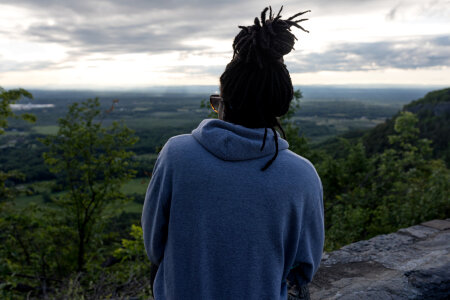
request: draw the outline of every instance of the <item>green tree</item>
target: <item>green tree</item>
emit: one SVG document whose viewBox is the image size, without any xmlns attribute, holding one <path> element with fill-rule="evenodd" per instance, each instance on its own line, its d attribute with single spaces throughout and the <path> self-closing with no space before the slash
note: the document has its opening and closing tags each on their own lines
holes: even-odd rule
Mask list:
<svg viewBox="0 0 450 300">
<path fill-rule="evenodd" d="M 35 122 L 36 120 L 35 116 L 31 114 L 27 114 L 16 115 L 12 110 L 10 105 L 14 104 L 23 98 L 33 99 L 32 94 L 25 90 L 21 89 L 6 90 L 0 87 L 0 136 L 4 134 L 5 130 L 8 126 L 8 119 L 12 118 L 15 119 L 21 118 L 22 119 L 31 122 Z M 7 185 L 6 183 L 9 179 L 16 178 L 23 178 L 24 175 L 14 170 L 13 171 L 5 172 L 2 167 L 0 170 L 0 200 L 4 200 L 2 201 L 13 199 L 17 192 L 15 188 Z"/>
<path fill-rule="evenodd" d="M 37 262 L 39 254 L 35 253 L 29 243 L 29 232 L 22 229 L 29 227 L 33 220 L 28 217 L 38 209 L 28 205 L 26 209 L 19 210 L 15 207 L 13 201 L 18 192 L 14 185 L 8 183 L 12 179 L 24 178 L 23 174 L 15 170 L 5 172 L 2 166 L 0 169 L 0 268 L 0 275 L 2 279 L 0 285 L 0 296 L 7 298 L 13 297 L 9 289 L 16 287 L 19 280 L 34 278 L 36 274 L 30 274 L 21 267 L 33 265 Z M 31 122 L 35 122 L 36 118 L 31 114 L 24 114 L 18 115 L 13 112 L 10 104 L 14 104 L 24 98 L 33 99 L 32 94 L 23 89 L 6 90 L 0 87 L 0 136 L 5 134 L 5 130 L 8 126 L 8 119 L 21 119 Z M 22 284 L 22 288 L 27 286 Z"/>
<path fill-rule="evenodd" d="M 8 90 L 8 91 L 0 87 L 0 135 L 4 133 L 4 129 L 8 128 L 8 118 L 20 118 L 27 121 L 34 122 L 36 119 L 34 115 L 26 113 L 20 115 L 16 115 L 12 110 L 10 105 L 15 103 L 23 98 L 33 99 L 32 94 L 27 91 L 23 89 L 18 89 Z"/>
<path fill-rule="evenodd" d="M 68 231 L 64 224 L 59 223 L 59 216 L 60 212 L 41 205 L 31 203 L 22 208 L 10 207 L 8 211 L 4 211 L 0 224 L 1 233 L 0 238 L 1 242 L 0 253 L 1 257 L 0 264 L 0 273 L 3 281 L 0 287 L 0 296 L 7 298 L 19 298 L 17 292 L 41 291 L 44 296 L 48 293 L 50 286 L 60 282 L 71 270 L 71 264 L 67 257 L 70 252 L 70 245 L 67 240 L 73 239 L 75 235 L 67 236 Z"/>
<path fill-rule="evenodd" d="M 323 158 L 317 165 L 317 170 L 320 175 L 324 189 L 325 222 L 326 236 L 326 249 L 331 250 L 356 240 L 360 240 L 364 230 L 363 224 L 366 220 L 366 204 L 370 205 L 365 194 L 366 188 L 371 182 L 370 176 L 372 167 L 371 161 L 366 155 L 364 147 L 361 142 L 353 145 L 346 139 L 340 139 L 343 148 L 347 154 L 344 158 L 335 158 L 329 155 L 322 154 Z M 355 226 L 358 224 L 362 226 Z"/>
<path fill-rule="evenodd" d="M 385 149 L 383 153 L 367 158 L 361 143 L 349 147 L 347 156 L 338 160 L 330 159 L 319 167 L 325 190 L 330 189 L 326 194 L 326 224 L 327 231 L 326 250 L 332 250 L 355 241 L 368 238 L 380 234 L 392 232 L 400 228 L 410 226 L 430 219 L 447 217 L 450 212 L 450 202 L 448 196 L 450 192 L 450 173 L 442 160 L 434 160 L 430 159 L 432 151 L 430 141 L 419 138 L 419 131 L 417 127 L 418 118 L 410 112 L 403 112 L 397 118 L 394 126 L 395 134 L 388 136 L 390 148 Z"/>
<path fill-rule="evenodd" d="M 284 131 L 286 135 L 286 138 L 289 143 L 289 148 L 294 152 L 305 157 L 310 158 L 312 154 L 308 145 L 307 140 L 304 135 L 300 135 L 300 128 L 295 124 L 294 117 L 300 108 L 300 100 L 303 96 L 300 90 L 296 90 L 294 93 L 294 97 L 290 104 L 288 112 L 283 116 L 279 119 Z"/>
<path fill-rule="evenodd" d="M 402 112 L 396 120 L 394 127 L 396 134 L 388 137 L 391 148 L 386 150 L 376 158 L 376 174 L 372 184 L 371 194 L 379 197 L 382 202 L 376 209 L 372 221 L 366 229 L 373 234 L 389 231 L 419 223 L 434 218 L 445 218 L 450 212 L 450 204 L 448 196 L 450 192 L 450 174 L 443 161 L 438 159 L 431 159 L 432 150 L 430 141 L 426 139 L 419 139 L 418 117 L 410 112 Z"/>
<path fill-rule="evenodd" d="M 131 225 L 130 239 L 126 238 L 122 239 L 119 247 L 114 250 L 113 255 L 106 261 L 108 266 L 103 266 L 99 271 L 94 274 L 89 274 L 89 280 L 88 284 L 83 284 L 81 274 L 71 274 L 71 276 L 65 279 L 63 283 L 57 287 L 57 291 L 51 295 L 58 299 L 126 299 L 130 298 L 149 299 L 151 294 L 150 283 L 150 262 L 145 251 L 141 225 Z"/>
<path fill-rule="evenodd" d="M 72 104 L 65 118 L 59 118 L 59 129 L 56 135 L 41 140 L 50 150 L 44 154 L 44 158 L 51 171 L 62 179 L 66 191 L 54 199 L 54 203 L 62 210 L 64 222 L 75 234 L 76 238 L 74 242 L 76 269 L 84 272 L 87 262 L 94 257 L 102 241 L 101 232 L 107 221 L 114 213 L 114 208 L 128 199 L 121 190 L 121 186 L 135 175 L 132 165 L 133 152 L 126 150 L 138 141 L 131 130 L 121 123 L 114 122 L 109 126 L 104 126 L 103 122 L 106 112 L 102 113 L 99 100 L 95 98 L 79 103 Z"/>
</svg>

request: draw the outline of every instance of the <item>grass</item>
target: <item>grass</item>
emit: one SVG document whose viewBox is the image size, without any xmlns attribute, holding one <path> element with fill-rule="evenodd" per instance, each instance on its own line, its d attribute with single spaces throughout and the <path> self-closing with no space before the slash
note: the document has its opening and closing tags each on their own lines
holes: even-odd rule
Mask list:
<svg viewBox="0 0 450 300">
<path fill-rule="evenodd" d="M 142 213 L 142 206 L 144 205 L 134 202 L 129 202 L 124 208 L 123 206 L 123 211 L 129 213 Z"/>
<path fill-rule="evenodd" d="M 35 132 L 39 134 L 48 135 L 52 135 L 56 134 L 59 128 L 57 125 L 44 125 L 40 126 L 33 126 L 32 129 Z"/>
<path fill-rule="evenodd" d="M 199 124 L 201 120 L 200 118 L 193 118 L 192 116 L 189 118 L 182 118 L 178 117 L 170 118 L 150 118 L 146 119 L 140 118 L 133 119 L 131 118 L 125 120 L 128 127 L 136 130 L 141 129 L 145 129 L 147 130 L 152 129 L 165 128 L 163 129 L 172 128 L 187 128 L 185 132 L 189 132 Z"/>
<path fill-rule="evenodd" d="M 4 136 L 8 136 L 9 138 L 9 136 L 13 137 L 20 136 L 24 136 L 29 135 L 29 134 L 28 130 L 27 132 L 23 131 L 19 131 L 15 130 L 17 131 L 7 131 L 2 135 Z"/>
<path fill-rule="evenodd" d="M 377 119 L 369 119 L 361 117 L 361 118 L 350 119 L 346 118 L 332 118 L 310 117 L 297 117 L 293 120 L 299 120 L 301 126 L 302 120 L 313 122 L 319 126 L 332 126 L 338 130 L 338 132 L 342 133 L 349 130 L 351 128 L 370 128 L 375 126 L 385 121 L 381 118 Z"/>
<path fill-rule="evenodd" d="M 123 192 L 128 195 L 135 194 L 145 194 L 146 191 L 149 183 L 150 178 L 136 178 L 126 183 L 122 188 L 122 192 Z"/>
<path fill-rule="evenodd" d="M 140 160 L 138 159 L 145 160 L 149 160 L 156 159 L 158 155 L 159 154 L 152 153 L 148 153 L 150 154 L 141 154 L 136 156 L 137 159 Z"/>
<path fill-rule="evenodd" d="M 19 208 L 24 208 L 28 205 L 32 203 L 35 203 L 40 205 L 44 204 L 43 196 L 41 194 L 37 194 L 37 195 L 28 196 L 26 195 L 20 196 L 15 198 L 14 201 L 15 205 Z"/>
</svg>

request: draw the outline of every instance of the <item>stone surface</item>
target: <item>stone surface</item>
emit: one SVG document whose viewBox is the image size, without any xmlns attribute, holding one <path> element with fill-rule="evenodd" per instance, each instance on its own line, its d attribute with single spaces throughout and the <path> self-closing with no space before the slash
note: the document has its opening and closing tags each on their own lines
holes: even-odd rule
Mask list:
<svg viewBox="0 0 450 300">
<path fill-rule="evenodd" d="M 450 299 L 450 228 L 446 224 L 450 224 L 449 219 L 445 220 L 435 220 L 407 228 L 402 229 L 395 233 L 377 236 L 369 240 L 357 242 L 346 246 L 336 251 L 324 254 L 320 268 L 309 287 L 312 299 L 444 299 Z"/>
<path fill-rule="evenodd" d="M 432 234 L 433 234 L 439 231 L 439 229 L 437 229 L 420 225 L 415 225 L 417 226 L 414 226 L 402 229 L 399 230 L 398 233 L 409 235 L 413 237 L 421 239 L 421 238 L 425 238 Z"/>
<path fill-rule="evenodd" d="M 450 222 L 446 220 L 434 220 L 430 221 L 422 223 L 422 225 L 430 227 L 437 229 L 442 230 L 450 229 Z"/>
</svg>

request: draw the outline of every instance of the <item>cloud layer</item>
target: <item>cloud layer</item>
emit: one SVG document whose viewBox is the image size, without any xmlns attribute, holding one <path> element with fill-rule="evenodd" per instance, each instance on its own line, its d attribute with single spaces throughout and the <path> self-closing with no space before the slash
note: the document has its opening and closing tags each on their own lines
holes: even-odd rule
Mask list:
<svg viewBox="0 0 450 300">
<path fill-rule="evenodd" d="M 3 0 L 1 4 L 27 12 L 26 20 L 17 20 L 17 26 L 4 29 L 0 20 L 0 38 L 40 45 L 57 45 L 65 49 L 63 58 L 54 59 L 37 57 L 34 62 L 14 56 L 14 50 L 7 55 L 0 55 L 0 72 L 23 72 L 31 70 L 54 70 L 74 67 L 79 62 L 95 61 L 94 56 L 100 61 L 115 61 L 120 56 L 133 54 L 153 57 L 169 53 L 176 53 L 178 62 L 165 67 L 166 72 L 178 71 L 189 74 L 218 76 L 231 56 L 231 43 L 238 30 L 238 25 L 250 25 L 263 8 L 261 2 L 254 0 L 244 2 L 236 0 L 219 1 L 203 0 L 182 1 L 178 0 L 153 1 L 143 0 L 103 0 L 95 1 L 85 0 L 69 1 L 47 0 Z M 395 2 L 388 0 L 344 0 L 331 2 L 327 0 L 305 1 L 300 8 L 297 0 L 282 1 L 273 1 L 274 11 L 278 10 L 283 2 L 286 10 L 283 16 L 287 17 L 301 10 L 312 9 L 311 22 L 304 26 L 313 30 L 304 43 L 318 41 L 317 46 L 304 49 L 301 44 L 298 51 L 286 58 L 289 71 L 296 73 L 330 71 L 344 72 L 380 70 L 390 68 L 410 70 L 416 69 L 444 68 L 450 65 L 450 0 L 406 0 Z M 212 60 L 207 63 L 199 63 L 198 57 Z M 367 29 L 368 35 L 361 41 L 361 32 Z M 390 25 L 394 32 L 386 32 Z M 193 56 L 197 57 L 196 61 L 190 60 Z"/>
<path fill-rule="evenodd" d="M 427 37 L 417 38 L 405 41 L 380 42 L 364 43 L 347 43 L 335 44 L 326 51 L 319 53 L 310 53 L 298 58 L 291 60 L 293 67 L 290 68 L 291 72 L 343 71 L 362 71 L 377 70 L 386 68 L 409 69 L 430 68 L 437 67 L 450 66 L 450 36 L 438 36 L 436 37 Z"/>
</svg>

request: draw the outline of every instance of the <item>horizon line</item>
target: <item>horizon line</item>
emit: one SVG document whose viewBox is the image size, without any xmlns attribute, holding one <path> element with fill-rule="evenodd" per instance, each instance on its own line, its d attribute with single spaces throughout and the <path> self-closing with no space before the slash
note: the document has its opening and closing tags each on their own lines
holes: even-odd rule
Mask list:
<svg viewBox="0 0 450 300">
<path fill-rule="evenodd" d="M 200 89 L 218 89 L 219 85 L 156 85 L 146 86 L 124 87 L 92 86 L 62 86 L 58 87 L 40 86 L 30 86 L 30 87 L 15 85 L 10 85 L 0 86 L 6 90 L 22 88 L 26 90 L 45 91 L 112 91 L 121 92 L 119 91 L 128 92 L 132 91 L 139 92 L 145 92 L 157 90 L 178 90 L 182 89 L 186 92 L 190 90 Z M 337 88 L 367 88 L 371 89 L 384 88 L 407 88 L 412 89 L 441 88 L 445 88 L 450 87 L 450 84 L 446 85 L 438 84 L 293 84 L 294 89 L 301 87 L 319 87 L 330 88 L 328 87 Z"/>
</svg>

